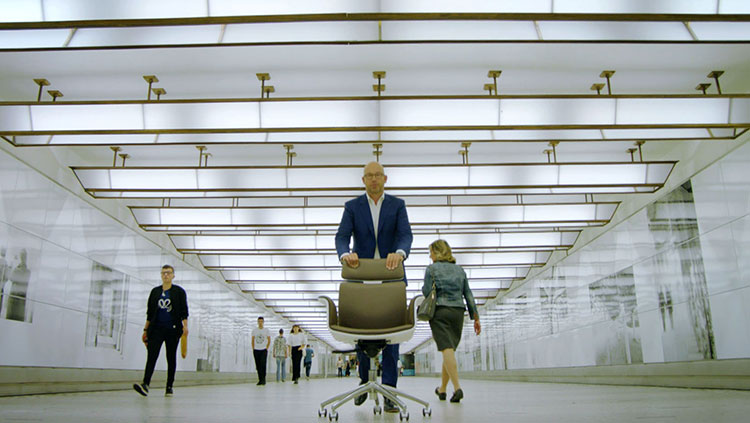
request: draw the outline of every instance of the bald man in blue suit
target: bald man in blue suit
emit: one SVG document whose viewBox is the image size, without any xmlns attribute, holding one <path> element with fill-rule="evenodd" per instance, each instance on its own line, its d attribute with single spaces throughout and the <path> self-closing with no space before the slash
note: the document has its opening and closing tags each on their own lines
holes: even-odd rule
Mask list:
<svg viewBox="0 0 750 423">
<path fill-rule="evenodd" d="M 384 193 L 384 186 L 387 180 L 383 167 L 378 162 L 370 162 L 365 166 L 362 180 L 366 188 L 366 194 L 346 202 L 342 218 L 335 238 L 337 252 L 343 264 L 357 268 L 360 258 L 386 258 L 386 268 L 395 270 L 408 256 L 413 238 L 404 200 Z M 399 344 L 392 344 L 384 347 L 382 365 L 383 370 L 382 383 L 395 388 L 397 384 L 398 373 L 397 364 L 399 357 Z M 357 353 L 359 364 L 360 384 L 368 383 L 370 362 L 369 357 L 358 348 Z M 386 398 L 384 406 L 385 412 L 398 412 L 398 407 Z M 368 399 L 366 393 L 355 398 L 355 405 L 360 405 Z M 350 251 L 350 242 L 353 237 L 353 247 Z"/>
</svg>

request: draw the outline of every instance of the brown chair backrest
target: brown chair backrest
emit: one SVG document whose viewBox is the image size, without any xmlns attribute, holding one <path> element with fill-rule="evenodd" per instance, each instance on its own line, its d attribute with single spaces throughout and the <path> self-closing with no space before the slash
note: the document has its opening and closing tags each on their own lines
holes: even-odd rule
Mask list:
<svg viewBox="0 0 750 423">
<path fill-rule="evenodd" d="M 359 259 L 359 266 L 356 268 L 352 268 L 343 263 L 342 268 L 342 278 L 346 280 L 367 281 L 391 281 L 404 279 L 404 269 L 403 264 L 392 270 L 388 270 L 385 265 L 386 259 Z"/>
<path fill-rule="evenodd" d="M 339 316 L 338 324 L 343 327 L 363 329 L 383 329 L 395 327 L 406 324 L 406 284 L 402 282 L 392 282 L 376 284 L 371 284 L 355 282 L 342 282 L 339 289 Z"/>
</svg>

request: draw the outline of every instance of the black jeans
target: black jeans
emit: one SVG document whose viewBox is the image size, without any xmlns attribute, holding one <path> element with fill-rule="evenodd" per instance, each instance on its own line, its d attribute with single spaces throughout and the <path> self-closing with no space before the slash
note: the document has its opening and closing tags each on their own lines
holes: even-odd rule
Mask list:
<svg viewBox="0 0 750 423">
<path fill-rule="evenodd" d="M 303 351 L 299 351 L 299 346 L 291 346 L 292 354 L 292 380 L 295 381 L 300 378 L 301 362 Z"/>
<path fill-rule="evenodd" d="M 304 362 L 304 364 L 306 376 L 307 377 L 309 378 L 312 364 L 312 362 Z"/>
<path fill-rule="evenodd" d="M 264 349 L 260 350 L 254 349 L 253 352 L 256 368 L 258 374 L 259 382 L 266 383 L 267 356 L 268 350 Z"/>
<path fill-rule="evenodd" d="M 162 343 L 166 344 L 166 357 L 168 366 L 167 383 L 167 387 L 172 387 L 174 381 L 176 369 L 176 355 L 178 343 L 181 335 L 181 330 L 171 327 L 154 327 L 149 329 L 147 336 L 147 342 L 148 356 L 144 376 L 143 383 L 149 386 L 160 351 Z"/>
</svg>

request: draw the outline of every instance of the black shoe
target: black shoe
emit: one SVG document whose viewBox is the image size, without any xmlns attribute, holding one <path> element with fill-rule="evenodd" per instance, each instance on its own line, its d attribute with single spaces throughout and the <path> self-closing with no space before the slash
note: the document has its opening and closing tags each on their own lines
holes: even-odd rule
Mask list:
<svg viewBox="0 0 750 423">
<path fill-rule="evenodd" d="M 298 380 L 296 380 L 295 379 L 294 384 L 298 384 Z"/>
<path fill-rule="evenodd" d="M 364 403 L 367 399 L 367 392 L 364 393 L 360 395 L 355 398 L 354 403 L 357 406 L 359 406 Z M 367 382 L 360 381 L 360 386 L 365 384 Z"/>
<path fill-rule="evenodd" d="M 133 385 L 133 389 L 141 395 L 145 397 L 148 396 L 149 388 L 148 390 L 148 385 L 141 383 L 139 384 L 135 384 Z"/>
<path fill-rule="evenodd" d="M 436 387 L 435 390 L 435 394 L 438 396 L 439 400 L 443 401 L 446 400 L 446 392 L 439 392 L 439 387 Z"/>
<path fill-rule="evenodd" d="M 363 393 L 355 398 L 354 403 L 357 406 L 359 406 L 363 404 L 367 399 L 368 394 L 367 393 Z"/>
<path fill-rule="evenodd" d="M 387 398 L 385 398 L 384 402 L 384 406 L 383 408 L 385 412 L 391 413 L 395 413 L 400 411 L 398 407 L 391 400 Z"/>
<path fill-rule="evenodd" d="M 172 397 L 173 395 L 173 388 L 171 387 L 166 387 L 165 396 L 166 397 Z"/>
<path fill-rule="evenodd" d="M 459 403 L 460 401 L 464 396 L 462 389 L 457 389 L 459 390 L 455 391 L 450 400 L 450 402 L 455 403 Z"/>
</svg>

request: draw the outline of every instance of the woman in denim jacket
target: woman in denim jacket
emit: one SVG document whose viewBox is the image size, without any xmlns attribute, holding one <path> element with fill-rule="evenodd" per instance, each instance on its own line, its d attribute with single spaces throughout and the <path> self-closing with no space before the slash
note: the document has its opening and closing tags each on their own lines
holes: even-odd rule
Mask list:
<svg viewBox="0 0 750 423">
<path fill-rule="evenodd" d="M 433 263 L 426 268 L 424 284 L 421 291 L 425 296 L 429 295 L 434 282 L 437 296 L 437 305 L 433 318 L 429 321 L 432 333 L 438 349 L 442 354 L 443 358 L 441 386 L 434 390 L 440 400 L 445 400 L 448 381 L 452 381 L 454 392 L 450 400 L 455 403 L 460 402 L 464 395 L 459 382 L 455 351 L 460 341 L 462 332 L 465 307 L 464 298 L 469 311 L 469 315 L 473 317 L 475 334 L 480 335 L 481 329 L 478 312 L 473 295 L 469 287 L 467 277 L 463 269 L 455 264 L 456 260 L 452 255 L 451 248 L 445 240 L 438 239 L 429 246 L 430 254 Z"/>
</svg>

